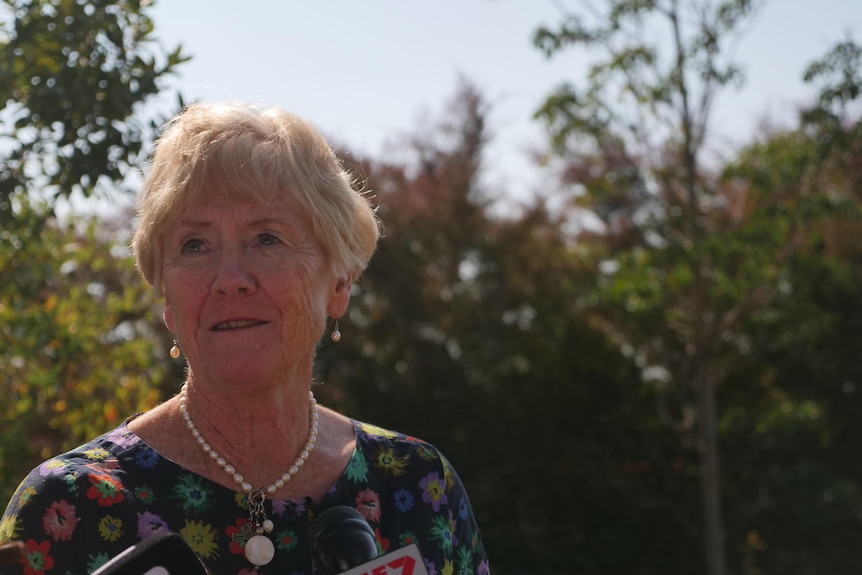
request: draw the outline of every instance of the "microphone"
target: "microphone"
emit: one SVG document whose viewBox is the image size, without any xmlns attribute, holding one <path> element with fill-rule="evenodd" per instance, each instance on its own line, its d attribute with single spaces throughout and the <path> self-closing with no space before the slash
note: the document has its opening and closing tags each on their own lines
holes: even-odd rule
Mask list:
<svg viewBox="0 0 862 575">
<path fill-rule="evenodd" d="M 353 507 L 345 506 L 336 506 L 322 512 L 314 521 L 310 528 L 310 538 L 313 555 L 324 575 L 337 575 L 351 568 L 371 560 L 377 557 L 377 546 L 372 529 L 361 513 Z"/>
<path fill-rule="evenodd" d="M 372 529 L 360 512 L 350 506 L 336 506 L 321 513 L 310 526 L 310 534 L 312 552 L 323 575 L 429 575 L 418 546 L 414 543 L 377 558 L 377 546 Z"/>
<path fill-rule="evenodd" d="M 128 548 L 92 573 L 92 575 L 208 575 L 207 571 L 192 550 L 185 542 L 180 535 L 173 533 L 160 533 L 151 536 Z"/>
<path fill-rule="evenodd" d="M 0 565 L 14 563 L 24 559 L 26 552 L 26 545 L 21 541 L 12 541 L 4 544 L 0 544 Z"/>
</svg>

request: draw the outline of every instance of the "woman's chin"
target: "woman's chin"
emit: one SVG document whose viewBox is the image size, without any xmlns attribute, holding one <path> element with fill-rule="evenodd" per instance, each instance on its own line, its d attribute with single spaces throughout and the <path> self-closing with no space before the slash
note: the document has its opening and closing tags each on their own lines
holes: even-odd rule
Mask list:
<svg viewBox="0 0 862 575">
<path fill-rule="evenodd" d="M 269 365 L 260 354 L 253 356 L 245 356 L 241 354 L 233 354 L 233 355 L 215 359 L 208 361 L 203 369 L 193 370 L 196 380 L 206 379 L 208 383 L 226 385 L 247 388 L 251 386 L 263 384 L 276 378 L 278 373 L 283 373 L 279 366 Z"/>
</svg>

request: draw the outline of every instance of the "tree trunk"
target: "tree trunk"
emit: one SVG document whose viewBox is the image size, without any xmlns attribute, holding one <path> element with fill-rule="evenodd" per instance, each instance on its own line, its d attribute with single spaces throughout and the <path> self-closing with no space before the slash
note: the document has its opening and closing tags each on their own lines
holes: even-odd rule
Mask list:
<svg viewBox="0 0 862 575">
<path fill-rule="evenodd" d="M 718 434 L 718 422 L 716 392 L 716 383 L 703 364 L 695 367 L 695 384 L 698 406 L 698 425 L 699 479 L 700 484 L 705 554 L 708 575 L 727 575 L 725 535 L 721 491 L 721 469 Z"/>
</svg>

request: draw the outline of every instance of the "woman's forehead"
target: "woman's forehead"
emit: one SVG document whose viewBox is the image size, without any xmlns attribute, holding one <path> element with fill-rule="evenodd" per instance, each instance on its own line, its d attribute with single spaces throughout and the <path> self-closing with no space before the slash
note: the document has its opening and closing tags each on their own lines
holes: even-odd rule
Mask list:
<svg viewBox="0 0 862 575">
<path fill-rule="evenodd" d="M 210 198 L 202 200 L 191 201 L 183 206 L 167 226 L 164 233 L 165 239 L 195 233 L 214 231 L 219 232 L 227 230 L 255 232 L 267 231 L 283 233 L 287 237 L 313 239 L 314 233 L 309 216 L 296 203 L 286 198 L 279 202 L 260 202 L 253 200 L 238 198 Z"/>
<path fill-rule="evenodd" d="M 212 198 L 194 200 L 185 204 L 176 217 L 175 224 L 190 227 L 204 227 L 214 225 L 221 221 L 228 221 L 249 226 L 261 226 L 280 223 L 298 225 L 306 221 L 307 217 L 296 203 L 286 198 L 279 202 L 271 201 L 262 202 L 255 199 L 237 198 Z"/>
<path fill-rule="evenodd" d="M 261 180 L 250 173 L 247 178 L 224 178 L 212 173 L 205 173 L 204 177 L 179 192 L 183 195 L 183 203 L 200 205 L 218 202 L 244 202 L 251 201 L 263 204 L 277 205 L 291 200 L 293 196 L 289 186 L 281 184 L 275 180 L 266 179 Z"/>
</svg>

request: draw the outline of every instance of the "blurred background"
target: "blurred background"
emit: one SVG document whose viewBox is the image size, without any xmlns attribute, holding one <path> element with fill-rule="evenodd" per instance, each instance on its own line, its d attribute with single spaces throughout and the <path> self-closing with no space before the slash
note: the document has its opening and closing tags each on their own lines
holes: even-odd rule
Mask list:
<svg viewBox="0 0 862 575">
<path fill-rule="evenodd" d="M 349 415 L 424 438 L 446 452 L 467 485 L 496 575 L 856 573 L 862 566 L 857 547 L 862 534 L 862 366 L 862 218 L 862 3 L 839 0 L 442 0 L 430 6 L 384 0 L 301 3 L 203 1 L 1 0 L 0 16 L 0 500 L 7 501 L 21 478 L 43 459 L 97 435 L 178 392 L 184 365 L 167 357 L 171 339 L 161 322 L 161 305 L 135 272 L 129 249 L 135 192 L 160 125 L 187 102 L 240 99 L 285 107 L 307 117 L 325 133 L 377 203 L 386 235 L 355 291 L 340 343 L 320 342 L 316 392 L 322 402 Z"/>
</svg>

